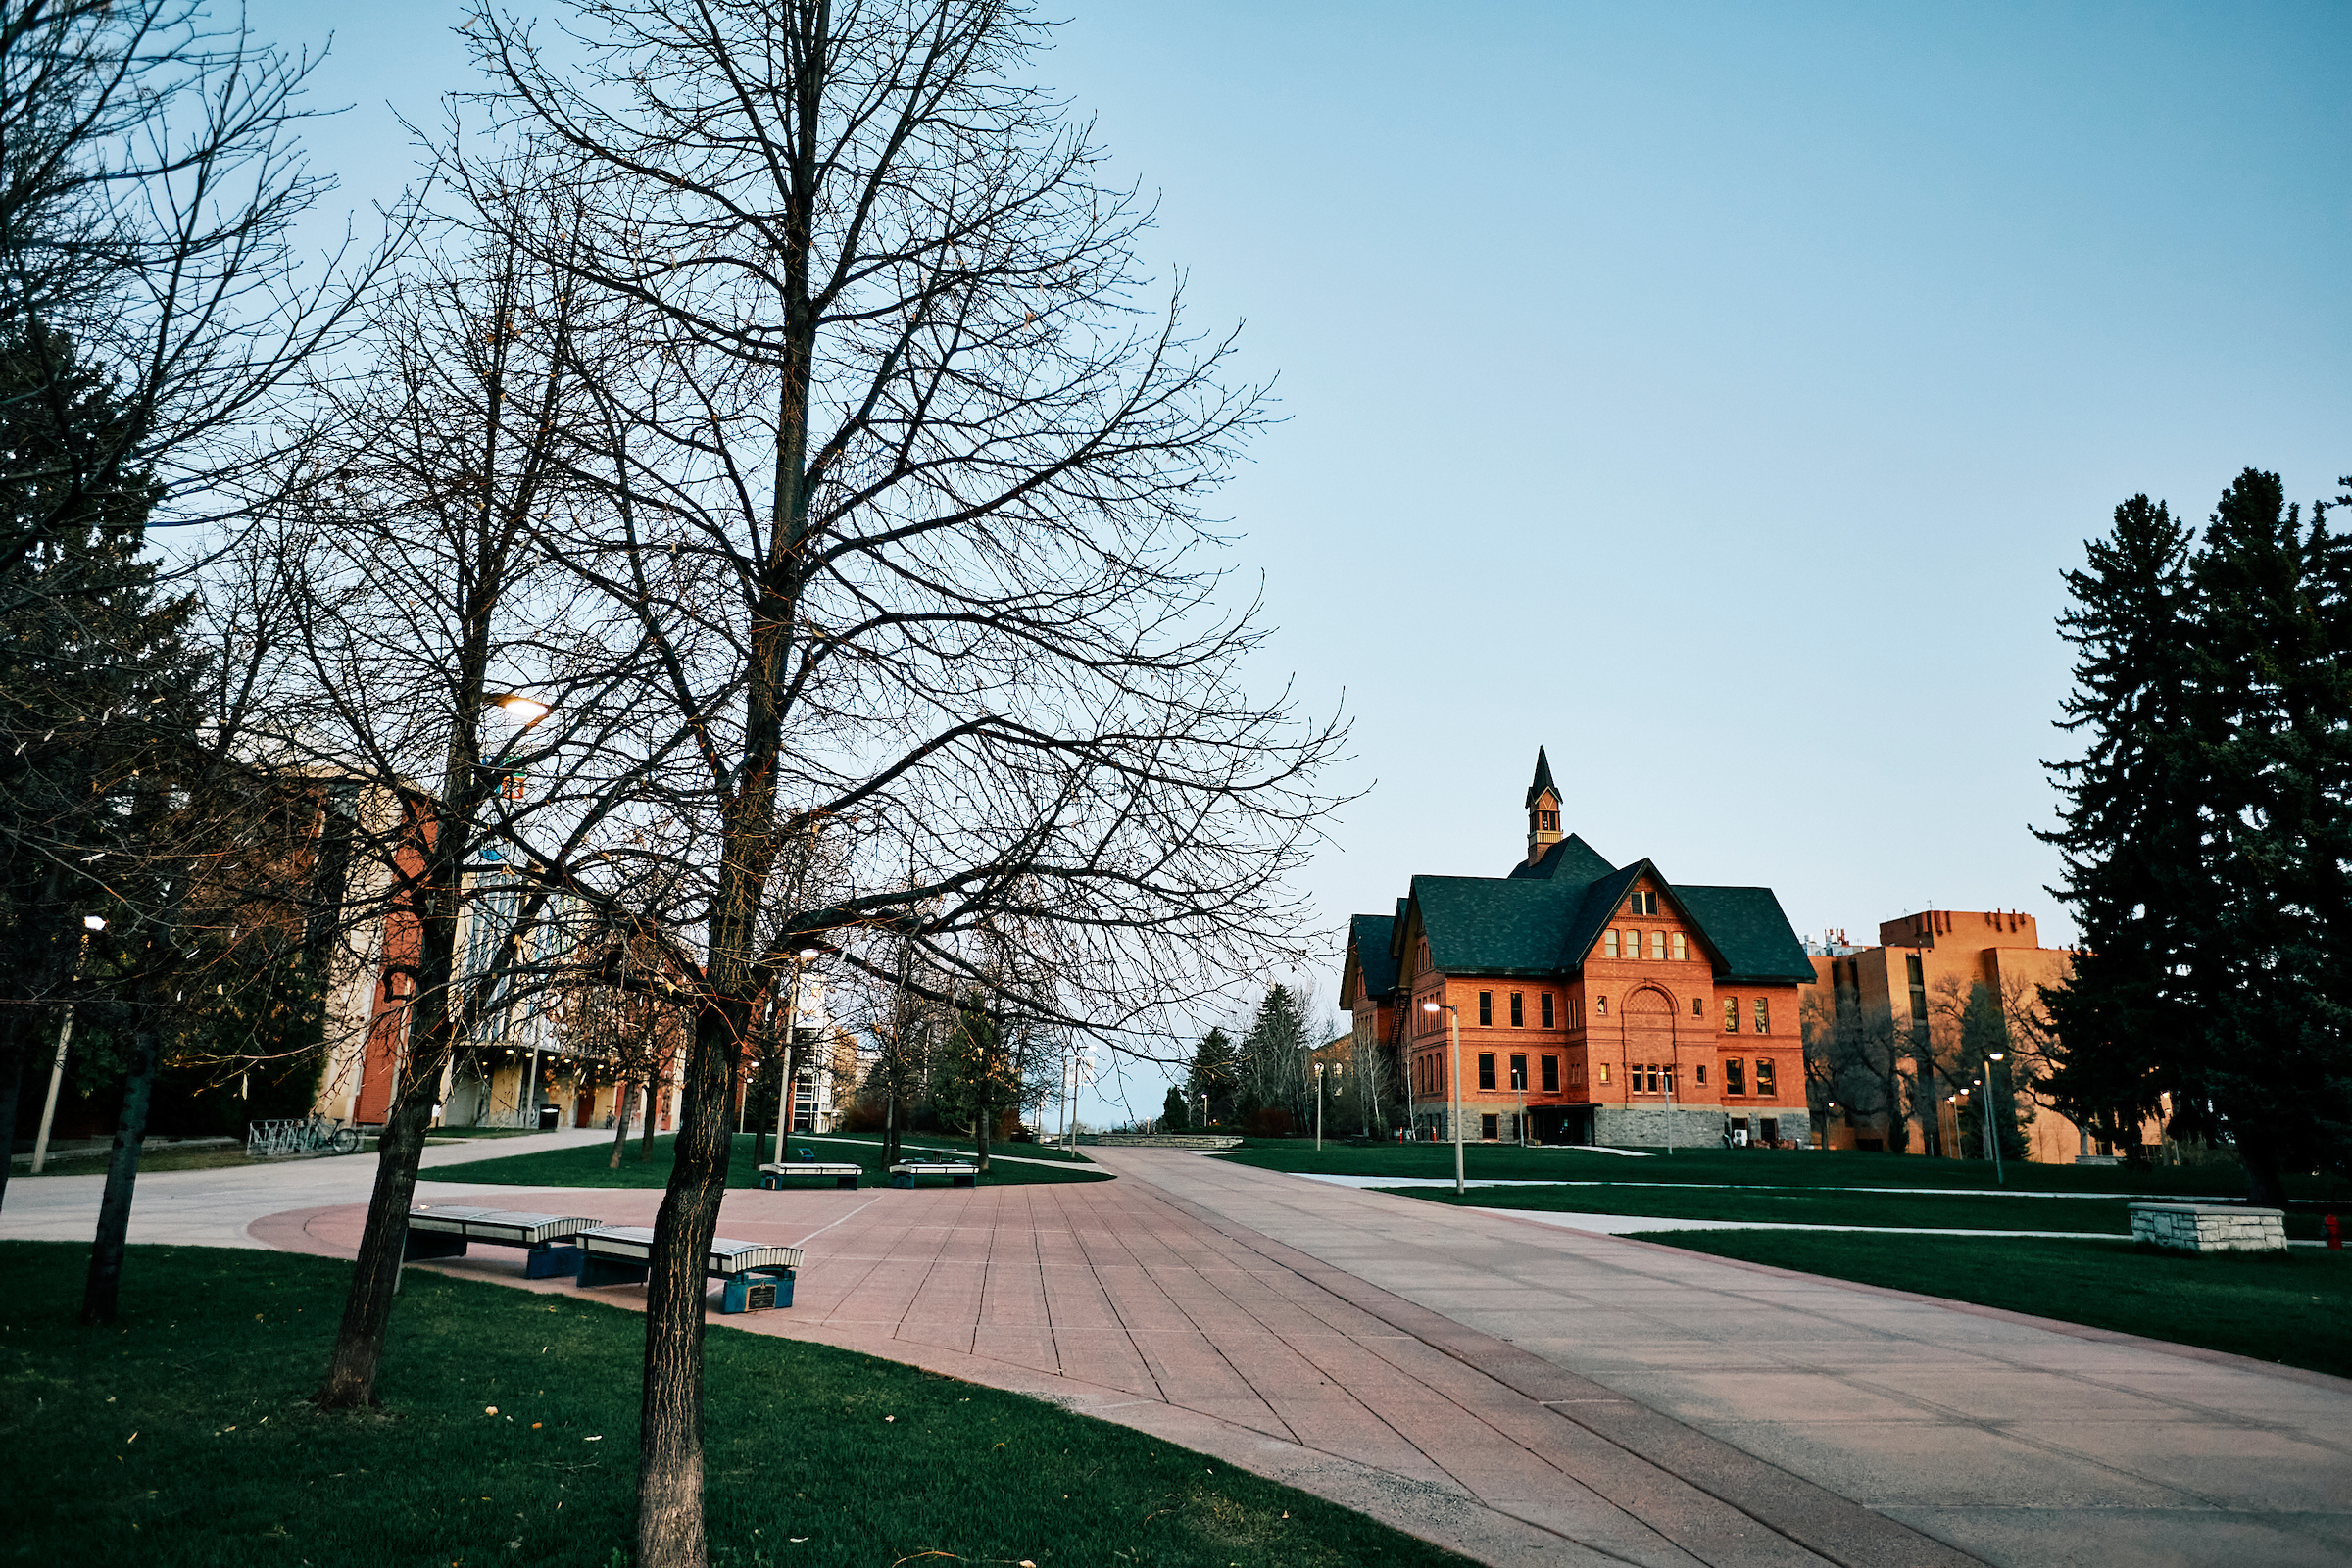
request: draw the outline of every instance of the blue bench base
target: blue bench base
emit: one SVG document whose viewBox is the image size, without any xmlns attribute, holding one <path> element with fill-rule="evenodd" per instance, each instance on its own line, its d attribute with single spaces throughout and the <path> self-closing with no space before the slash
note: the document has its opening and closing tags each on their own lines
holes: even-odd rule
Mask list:
<svg viewBox="0 0 2352 1568">
<path fill-rule="evenodd" d="M 788 1308 L 792 1305 L 796 1270 L 781 1270 L 770 1272 L 756 1272 L 730 1277 L 725 1281 L 719 1308 L 723 1315 L 774 1308 Z"/>
</svg>

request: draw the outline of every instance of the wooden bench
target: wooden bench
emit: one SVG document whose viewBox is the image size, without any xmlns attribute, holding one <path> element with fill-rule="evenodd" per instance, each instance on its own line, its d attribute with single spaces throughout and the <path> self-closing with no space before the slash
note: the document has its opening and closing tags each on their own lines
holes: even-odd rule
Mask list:
<svg viewBox="0 0 2352 1568">
<path fill-rule="evenodd" d="M 576 1238 L 602 1224 L 593 1218 L 465 1207 L 417 1206 L 409 1212 L 403 1261 L 465 1256 L 471 1242 L 524 1248 L 526 1277 L 535 1279 L 578 1274 L 584 1255 Z"/>
<path fill-rule="evenodd" d="M 917 1176 L 943 1176 L 949 1178 L 953 1186 L 962 1188 L 975 1187 L 978 1167 L 965 1162 L 922 1161 L 902 1161 L 889 1166 L 890 1185 L 895 1188 L 910 1188 Z"/>
<path fill-rule="evenodd" d="M 797 1177 L 830 1177 L 838 1188 L 857 1189 L 864 1168 L 855 1163 L 846 1163 L 799 1161 L 779 1163 L 761 1163 L 760 1168 L 760 1187 L 765 1190 L 778 1190 L 786 1179 Z"/>
<path fill-rule="evenodd" d="M 713 1238 L 706 1261 L 706 1275 L 724 1281 L 720 1312 L 733 1313 L 792 1305 L 794 1281 L 803 1255 L 800 1248 Z M 581 1232 L 577 1238 L 584 1254 L 577 1282 L 583 1290 L 613 1284 L 642 1282 L 648 1277 L 655 1231 L 640 1227 L 602 1227 Z"/>
</svg>

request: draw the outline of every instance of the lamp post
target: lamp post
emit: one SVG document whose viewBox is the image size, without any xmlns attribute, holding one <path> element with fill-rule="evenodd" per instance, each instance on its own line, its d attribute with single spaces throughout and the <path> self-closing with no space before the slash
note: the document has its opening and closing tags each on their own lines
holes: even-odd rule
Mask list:
<svg viewBox="0 0 2352 1568">
<path fill-rule="evenodd" d="M 1325 1064 L 1319 1061 L 1314 1064 L 1314 1073 L 1316 1085 L 1316 1150 L 1319 1153 L 1322 1149 L 1323 1127 L 1323 1095 L 1325 1072 Z"/>
<path fill-rule="evenodd" d="M 30 1172 L 36 1175 L 42 1173 L 65 1063 L 74 1026 L 73 1008 L 70 1001 L 64 1011 L 51 1074 L 32 1154 Z M 90 936 L 105 929 L 107 921 L 100 915 L 83 916 L 84 931 L 79 944 L 74 974 L 77 980 Z"/>
<path fill-rule="evenodd" d="M 1511 1070 L 1513 1087 L 1517 1092 L 1518 1105 L 1515 1127 L 1518 1145 L 1523 1149 L 1527 1146 L 1526 1100 L 1526 1067 L 1523 1057 Z"/>
<path fill-rule="evenodd" d="M 1986 1113 L 1988 1129 L 1992 1144 L 1997 1185 L 2005 1186 L 2005 1173 L 2003 1169 L 1999 1129 L 1992 1122 L 1991 1118 L 1995 1102 L 1992 1091 L 1993 1066 L 1988 1065 L 1986 1072 Z M 2005 1053 L 1995 1052 L 1989 1054 L 1989 1063 L 1997 1065 L 2004 1060 Z"/>
<path fill-rule="evenodd" d="M 1465 1194 L 1464 1169 L 1458 1008 L 1432 1001 L 1423 1004 L 1425 1010 L 1434 1013 L 1443 1011 L 1448 1015 L 1451 1058 L 1451 1099 L 1450 1119 L 1455 1157 L 1456 1196 Z"/>
</svg>

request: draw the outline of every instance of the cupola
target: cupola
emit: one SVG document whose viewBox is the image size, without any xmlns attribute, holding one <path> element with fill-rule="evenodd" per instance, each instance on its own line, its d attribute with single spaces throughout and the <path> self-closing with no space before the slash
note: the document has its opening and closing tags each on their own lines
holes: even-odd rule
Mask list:
<svg viewBox="0 0 2352 1568">
<path fill-rule="evenodd" d="M 1533 780 L 1526 797 L 1529 832 L 1527 860 L 1531 865 L 1541 860 L 1545 854 L 1564 837 L 1561 827 L 1561 798 L 1552 777 L 1544 751 L 1540 745 Z"/>
</svg>

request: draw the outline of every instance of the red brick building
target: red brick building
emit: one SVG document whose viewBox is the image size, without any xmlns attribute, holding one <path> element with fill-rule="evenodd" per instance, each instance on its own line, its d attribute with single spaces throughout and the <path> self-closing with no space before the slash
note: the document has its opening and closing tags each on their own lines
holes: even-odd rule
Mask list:
<svg viewBox="0 0 2352 1568">
<path fill-rule="evenodd" d="M 1717 1143 L 1726 1138 L 1805 1144 L 1811 1135 L 1797 996 L 1815 971 L 1771 889 L 1676 884 L 1646 858 L 1620 868 L 1560 827 L 1561 798 L 1542 750 L 1526 799 L 1528 855 L 1501 878 L 1416 876 L 1393 914 L 1352 918 L 1340 1004 L 1353 1015 L 1358 1049 L 1377 1043 L 1399 1061 L 1416 1137 L 1448 1138 L 1454 1075 L 1449 1020 L 1458 1019 L 1462 1109 L 1467 1137 L 1511 1140 L 1525 1132 L 1544 1142 L 1652 1145 Z"/>
</svg>

